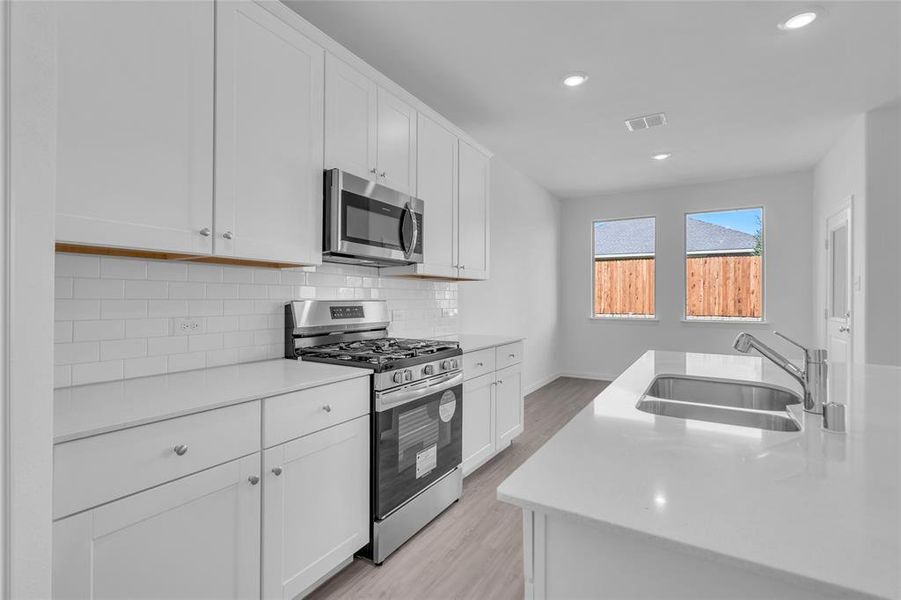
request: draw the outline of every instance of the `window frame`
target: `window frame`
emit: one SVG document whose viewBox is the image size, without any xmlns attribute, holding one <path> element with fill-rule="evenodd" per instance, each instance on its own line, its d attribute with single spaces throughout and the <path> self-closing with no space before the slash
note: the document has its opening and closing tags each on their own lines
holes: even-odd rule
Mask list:
<svg viewBox="0 0 901 600">
<path fill-rule="evenodd" d="M 603 322 L 632 323 L 659 323 L 659 313 L 657 289 L 658 277 L 657 252 L 659 237 L 656 214 L 645 214 L 641 215 L 609 218 L 597 217 L 591 218 L 589 222 L 590 228 L 590 266 L 591 270 L 589 292 L 589 320 Z M 642 219 L 654 219 L 654 251 L 653 255 L 654 263 L 653 291 L 654 307 L 654 314 L 646 316 L 631 314 L 614 315 L 594 314 L 594 296 L 596 287 L 595 250 L 595 225 L 599 222 L 606 222 L 632 220 L 639 220 Z"/>
<path fill-rule="evenodd" d="M 689 324 L 709 324 L 744 325 L 767 324 L 767 256 L 767 223 L 765 206 L 757 204 L 718 209 L 699 209 L 683 212 L 682 219 L 682 255 L 681 262 L 683 271 L 681 281 L 682 295 L 681 322 Z M 688 315 L 687 279 L 688 275 L 687 262 L 688 257 L 687 244 L 687 220 L 690 215 L 725 212 L 741 211 L 742 210 L 760 210 L 761 218 L 761 230 L 762 244 L 760 286 L 761 317 L 757 318 L 753 317 L 700 317 Z"/>
</svg>

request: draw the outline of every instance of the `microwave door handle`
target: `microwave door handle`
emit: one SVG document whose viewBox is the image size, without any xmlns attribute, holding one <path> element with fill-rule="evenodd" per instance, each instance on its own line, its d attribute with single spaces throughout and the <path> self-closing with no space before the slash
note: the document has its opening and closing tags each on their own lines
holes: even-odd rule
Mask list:
<svg viewBox="0 0 901 600">
<path fill-rule="evenodd" d="M 419 234 L 419 228 L 417 219 L 410 203 L 408 202 L 405 206 L 406 215 L 411 221 L 413 229 L 412 238 L 409 244 L 407 245 L 405 240 L 403 240 L 406 247 L 405 252 L 405 256 L 408 260 L 411 257 L 415 250 Z"/>
</svg>

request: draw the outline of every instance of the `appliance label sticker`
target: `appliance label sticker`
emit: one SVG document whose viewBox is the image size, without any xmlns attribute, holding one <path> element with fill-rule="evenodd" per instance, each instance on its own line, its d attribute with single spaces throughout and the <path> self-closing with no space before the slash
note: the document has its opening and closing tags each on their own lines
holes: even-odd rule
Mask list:
<svg viewBox="0 0 901 600">
<path fill-rule="evenodd" d="M 456 396 L 453 391 L 449 390 L 442 395 L 439 404 L 439 415 L 442 422 L 449 422 L 455 413 L 456 403 Z"/>
<path fill-rule="evenodd" d="M 420 478 L 426 475 L 437 466 L 437 444 L 433 444 L 424 450 L 417 453 L 416 456 L 416 479 Z"/>
</svg>

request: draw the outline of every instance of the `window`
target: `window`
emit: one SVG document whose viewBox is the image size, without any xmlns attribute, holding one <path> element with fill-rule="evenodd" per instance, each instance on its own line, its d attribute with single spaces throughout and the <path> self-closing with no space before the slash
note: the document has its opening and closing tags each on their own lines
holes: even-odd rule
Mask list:
<svg viewBox="0 0 901 600">
<path fill-rule="evenodd" d="M 752 208 L 685 214 L 686 280 L 686 320 L 762 320 L 763 208 Z"/>
<path fill-rule="evenodd" d="M 655 254 L 656 246 L 655 217 L 599 221 L 593 222 L 593 315 L 597 317 L 618 318 L 653 318 L 655 314 Z"/>
</svg>

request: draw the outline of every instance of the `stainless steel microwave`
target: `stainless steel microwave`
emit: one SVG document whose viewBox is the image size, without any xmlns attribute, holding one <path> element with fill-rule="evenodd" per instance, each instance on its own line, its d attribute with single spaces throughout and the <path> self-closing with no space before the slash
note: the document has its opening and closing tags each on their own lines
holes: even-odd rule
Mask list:
<svg viewBox="0 0 901 600">
<path fill-rule="evenodd" d="M 419 263 L 423 262 L 423 216 L 424 204 L 422 200 L 337 169 L 325 170 L 324 185 L 324 200 L 323 261 L 365 264 L 386 264 L 390 265 Z"/>
</svg>

